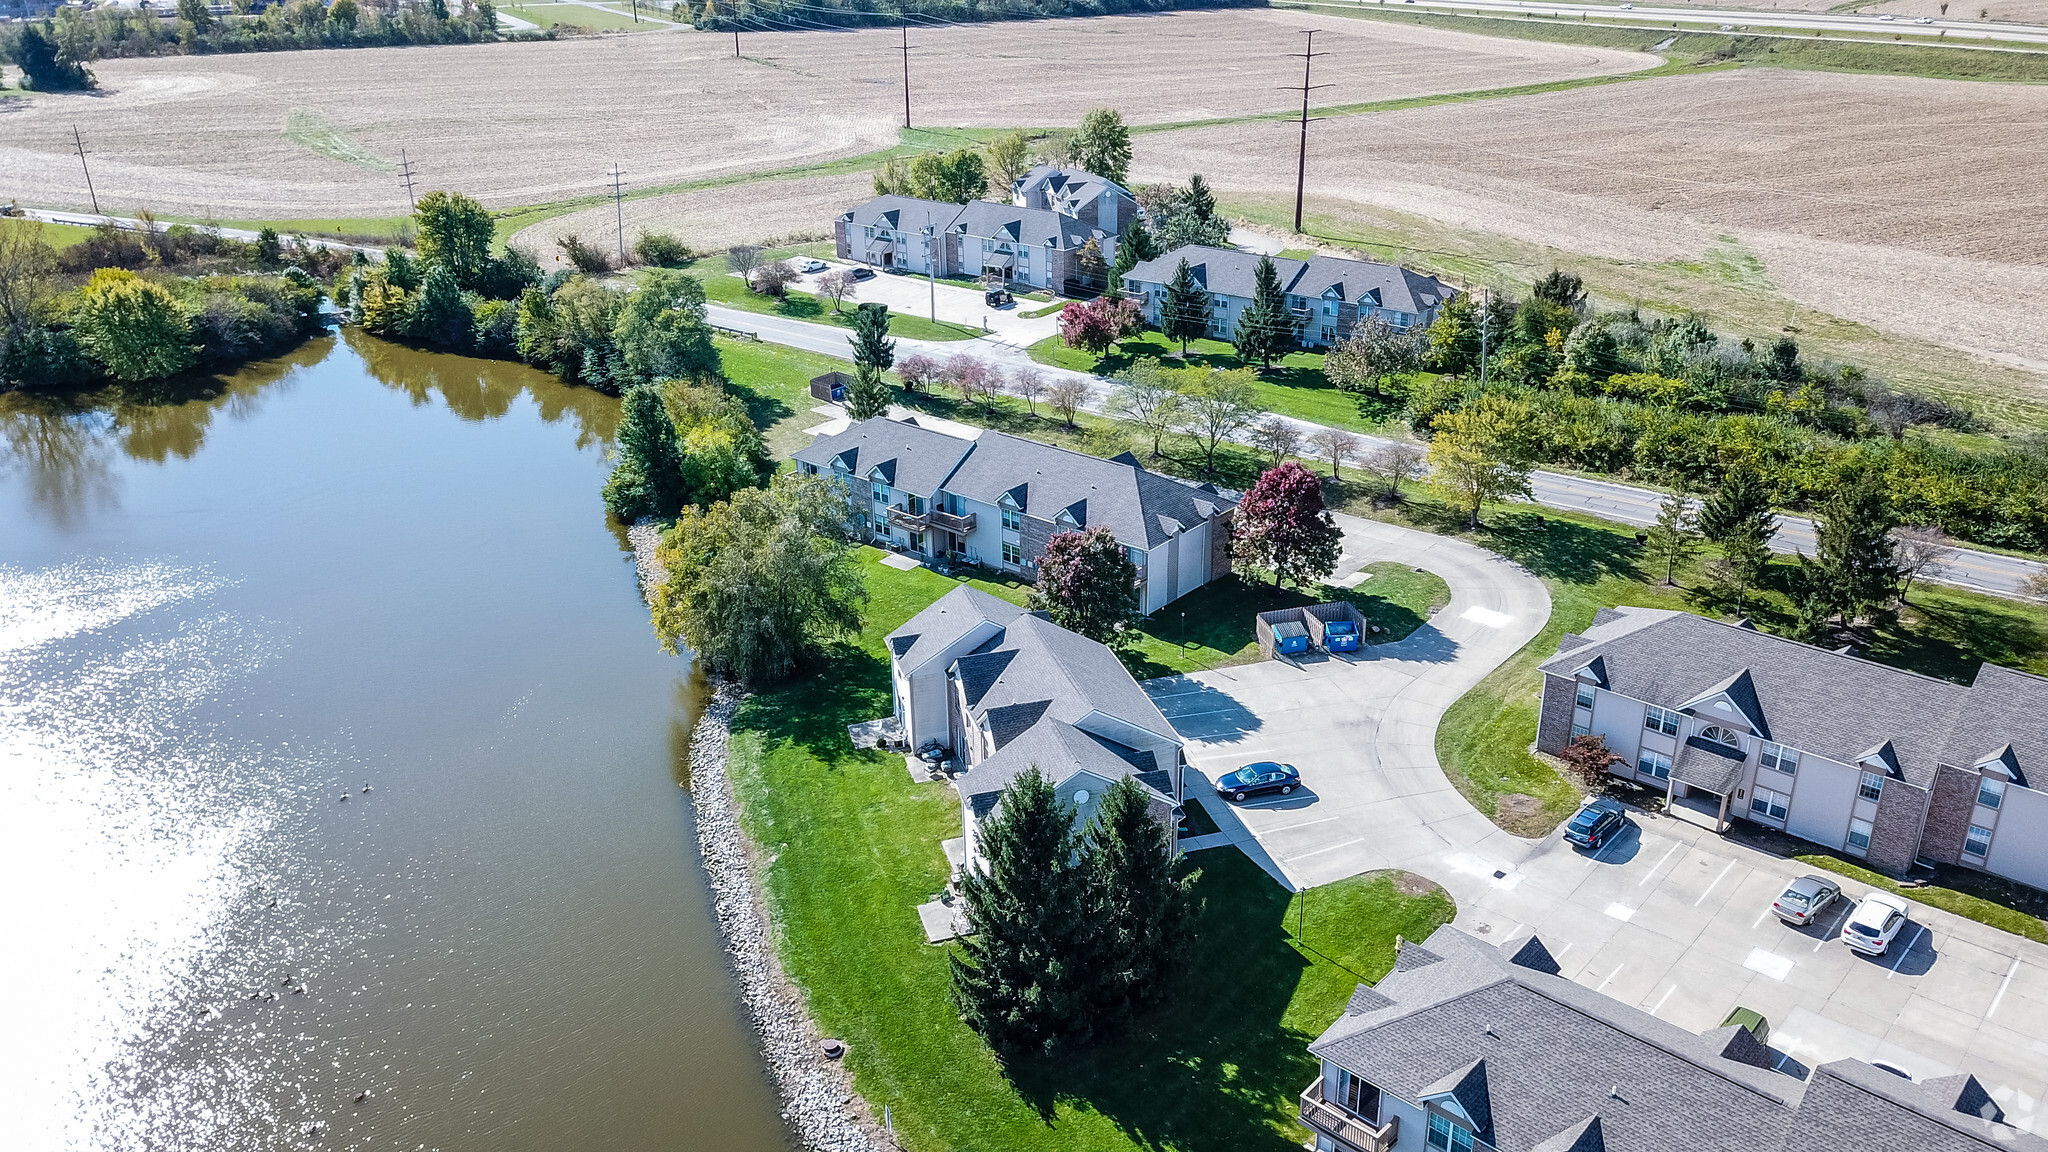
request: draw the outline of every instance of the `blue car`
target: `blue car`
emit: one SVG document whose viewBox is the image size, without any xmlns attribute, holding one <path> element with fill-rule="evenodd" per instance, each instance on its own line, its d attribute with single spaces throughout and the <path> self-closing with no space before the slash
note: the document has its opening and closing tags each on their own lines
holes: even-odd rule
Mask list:
<svg viewBox="0 0 2048 1152">
<path fill-rule="evenodd" d="M 1357 651 L 1360 645 L 1360 638 L 1355 624 L 1348 620 L 1335 620 L 1327 623 L 1324 627 L 1324 647 L 1332 653 Z"/>
<path fill-rule="evenodd" d="M 1275 762 L 1259 762 L 1248 765 L 1219 779 L 1216 786 L 1218 794 L 1234 801 L 1242 801 L 1253 795 L 1274 792 L 1284 795 L 1289 794 L 1300 784 L 1300 774 L 1294 766 Z"/>
<path fill-rule="evenodd" d="M 1612 800 L 1599 799 L 1583 807 L 1566 825 L 1564 837 L 1567 842 L 1595 851 L 1626 827 L 1627 822 L 1622 807 Z"/>
</svg>

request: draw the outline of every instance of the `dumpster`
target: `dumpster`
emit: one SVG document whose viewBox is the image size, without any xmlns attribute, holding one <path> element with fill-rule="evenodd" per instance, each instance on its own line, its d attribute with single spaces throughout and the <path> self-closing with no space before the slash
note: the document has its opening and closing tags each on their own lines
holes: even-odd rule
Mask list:
<svg viewBox="0 0 2048 1152">
<path fill-rule="evenodd" d="M 1299 655 L 1307 652 L 1310 645 L 1310 638 L 1307 628 L 1297 620 L 1290 620 L 1272 624 L 1276 652 L 1285 655 Z"/>
<path fill-rule="evenodd" d="M 1324 626 L 1324 647 L 1331 653 L 1358 651 L 1360 645 L 1360 638 L 1356 625 L 1350 620 L 1340 619 L 1326 622 Z"/>
</svg>

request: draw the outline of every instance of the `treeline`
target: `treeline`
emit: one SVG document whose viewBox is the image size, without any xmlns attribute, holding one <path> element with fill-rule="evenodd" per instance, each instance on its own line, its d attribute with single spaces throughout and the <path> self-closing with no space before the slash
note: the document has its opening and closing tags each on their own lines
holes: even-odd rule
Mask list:
<svg viewBox="0 0 2048 1152">
<path fill-rule="evenodd" d="M 1984 431 L 1973 414 L 1938 399 L 1895 389 L 1854 366 L 1811 361 L 1789 334 L 1766 345 L 1720 336 L 1701 317 L 1649 318 L 1633 310 L 1595 313 L 1578 277 L 1553 271 L 1523 299 L 1460 297 L 1444 308 L 1427 332 L 1402 333 L 1369 321 L 1330 354 L 1325 369 L 1333 383 L 1402 410 L 1419 433 L 1485 395 L 1507 396 L 1528 404 L 1537 459 L 1548 464 L 1631 477 L 1672 488 L 1703 492 L 1737 469 L 1752 470 L 1777 507 L 1810 508 L 1825 500 L 1850 476 L 1880 475 L 1905 523 L 1935 525 L 1954 535 L 1994 546 L 2048 550 L 2048 439 L 1959 436 Z"/>
<path fill-rule="evenodd" d="M 179 0 L 175 21 L 133 8 L 101 7 L 86 10 L 63 6 L 45 20 L 0 28 L 0 57 L 22 69 L 29 87 L 45 91 L 94 87 L 88 64 L 96 59 L 141 56 L 480 42 L 499 38 L 498 18 L 491 0 L 340 0 L 290 0 L 251 13 L 248 0 L 237 0 L 235 14 L 214 15 L 202 0 Z"/>
<path fill-rule="evenodd" d="M 794 31 L 867 26 L 928 25 L 1058 17 L 1091 16 L 1211 8 L 1263 6 L 1262 0 L 916 0 L 902 5 L 863 0 L 705 0 L 701 3 L 677 4 L 677 15 L 690 17 L 698 28 L 713 31 L 751 30 L 764 31 Z"/>
</svg>

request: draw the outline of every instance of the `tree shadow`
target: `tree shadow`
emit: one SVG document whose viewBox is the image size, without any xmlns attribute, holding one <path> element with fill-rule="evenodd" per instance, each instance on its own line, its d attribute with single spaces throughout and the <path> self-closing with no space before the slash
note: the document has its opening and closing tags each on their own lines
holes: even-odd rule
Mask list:
<svg viewBox="0 0 2048 1152">
<path fill-rule="evenodd" d="M 1908 604 L 1907 612 L 1917 619 L 1918 627 L 1901 626 L 1873 633 L 1867 653 L 1874 660 L 1960 683 L 1970 683 L 1983 661 L 2016 668 L 2038 664 L 2048 650 L 2048 631 L 2029 613 L 1987 599 L 1981 602 L 1928 595 Z"/>
<path fill-rule="evenodd" d="M 1588 586 L 1610 577 L 1634 581 L 1643 581 L 1640 549 L 1629 535 L 1548 517 L 1538 512 L 1517 509 L 1493 511 L 1483 523 L 1482 534 L 1487 545 L 1537 575 Z"/>
<path fill-rule="evenodd" d="M 855 754 L 847 731 L 848 725 L 888 714 L 893 705 L 888 689 L 889 677 L 886 662 L 876 653 L 864 650 L 854 639 L 828 643 L 813 652 L 791 680 L 750 696 L 748 706 L 734 722 L 734 729 L 760 731 L 790 737 L 835 770 L 840 761 Z"/>
<path fill-rule="evenodd" d="M 726 391 L 741 400 L 750 418 L 757 428 L 766 430 L 783 420 L 795 415 L 795 410 L 782 398 L 762 392 L 728 378 L 725 385 Z"/>
</svg>

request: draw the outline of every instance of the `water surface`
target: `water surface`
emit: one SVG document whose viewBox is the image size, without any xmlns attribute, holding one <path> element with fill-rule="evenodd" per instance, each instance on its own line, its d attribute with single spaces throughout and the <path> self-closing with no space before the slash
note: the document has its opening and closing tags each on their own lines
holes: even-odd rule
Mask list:
<svg viewBox="0 0 2048 1152">
<path fill-rule="evenodd" d="M 12 1149 L 703 1149 L 785 1152 L 789 1146 L 715 935 L 679 777 L 702 687 L 653 640 L 626 549 L 598 499 L 617 402 L 519 366 L 418 353 L 350 333 L 151 405 L 109 393 L 63 401 L 0 396 L 0 875 L 1 971 L 13 1003 L 0 1045 L 0 1145 Z"/>
</svg>

